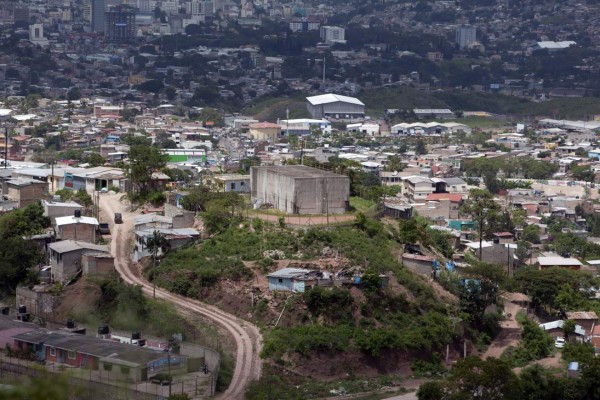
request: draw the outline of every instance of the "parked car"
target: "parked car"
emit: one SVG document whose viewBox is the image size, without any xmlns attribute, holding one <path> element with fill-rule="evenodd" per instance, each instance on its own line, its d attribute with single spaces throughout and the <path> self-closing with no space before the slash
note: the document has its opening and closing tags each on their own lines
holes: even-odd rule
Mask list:
<svg viewBox="0 0 600 400">
<path fill-rule="evenodd" d="M 122 214 L 120 213 L 115 213 L 114 216 L 114 220 L 115 224 L 119 224 L 123 223 L 122 216 Z"/>
<path fill-rule="evenodd" d="M 557 337 L 555 341 L 555 347 L 558 348 L 564 348 L 565 344 L 565 338 L 563 337 Z"/>
<path fill-rule="evenodd" d="M 99 223 L 98 230 L 99 233 L 105 235 L 106 235 L 110 234 L 110 230 L 109 225 L 108 223 Z"/>
<path fill-rule="evenodd" d="M 170 385 L 172 382 L 172 376 L 166 373 L 159 373 L 150 378 L 150 381 L 155 384 L 164 385 Z"/>
</svg>

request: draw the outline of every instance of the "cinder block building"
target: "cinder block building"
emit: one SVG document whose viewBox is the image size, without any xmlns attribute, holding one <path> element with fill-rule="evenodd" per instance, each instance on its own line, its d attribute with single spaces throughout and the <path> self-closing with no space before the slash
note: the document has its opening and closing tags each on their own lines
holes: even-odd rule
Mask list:
<svg viewBox="0 0 600 400">
<path fill-rule="evenodd" d="M 348 208 L 350 181 L 347 176 L 300 165 L 287 165 L 283 166 L 260 166 L 251 168 L 251 195 L 254 205 L 272 204 L 274 208 L 292 214 L 335 214 L 344 213 Z"/>
</svg>

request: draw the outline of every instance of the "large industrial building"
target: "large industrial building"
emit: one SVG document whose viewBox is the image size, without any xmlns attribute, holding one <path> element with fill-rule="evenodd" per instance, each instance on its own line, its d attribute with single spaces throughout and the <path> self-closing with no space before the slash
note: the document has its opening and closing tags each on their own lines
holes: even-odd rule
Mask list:
<svg viewBox="0 0 600 400">
<path fill-rule="evenodd" d="M 322 95 L 307 97 L 307 109 L 313 118 L 317 119 L 326 118 L 332 118 L 346 120 L 350 120 L 360 118 L 364 118 L 365 114 L 365 105 L 358 99 L 351 97 L 334 94 L 326 94 Z"/>
<path fill-rule="evenodd" d="M 253 203 L 257 206 L 268 204 L 279 210 L 292 214 L 335 214 L 344 213 L 348 208 L 350 182 L 347 176 L 300 165 L 286 165 L 284 166 L 260 166 L 251 168 L 251 195 Z"/>
</svg>

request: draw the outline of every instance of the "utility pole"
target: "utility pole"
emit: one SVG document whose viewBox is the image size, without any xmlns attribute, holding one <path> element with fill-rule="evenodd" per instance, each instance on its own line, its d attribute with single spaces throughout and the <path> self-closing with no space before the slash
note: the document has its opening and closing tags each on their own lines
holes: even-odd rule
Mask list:
<svg viewBox="0 0 600 400">
<path fill-rule="evenodd" d="M 5 146 L 4 169 L 7 169 L 8 163 L 8 127 L 6 124 L 5 129 Z"/>
</svg>

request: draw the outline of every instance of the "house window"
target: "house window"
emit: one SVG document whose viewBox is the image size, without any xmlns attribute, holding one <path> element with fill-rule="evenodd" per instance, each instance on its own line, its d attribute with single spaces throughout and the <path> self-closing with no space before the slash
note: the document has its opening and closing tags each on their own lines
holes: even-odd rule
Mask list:
<svg viewBox="0 0 600 400">
<path fill-rule="evenodd" d="M 103 368 L 106 371 L 112 371 L 112 364 L 106 363 L 104 363 Z"/>
<path fill-rule="evenodd" d="M 121 373 L 125 375 L 129 375 L 130 369 L 127 367 L 121 367 Z"/>
<path fill-rule="evenodd" d="M 50 356 L 54 356 L 52 357 L 56 356 L 56 348 L 52 347 L 50 349 Z"/>
<path fill-rule="evenodd" d="M 231 183 L 231 187 L 230 188 L 231 190 L 235 190 L 235 183 Z"/>
<path fill-rule="evenodd" d="M 68 351 L 68 358 L 71 359 L 76 359 L 76 353 L 73 351 Z"/>
<path fill-rule="evenodd" d="M 278 278 L 278 282 L 281 283 L 283 283 L 283 279 L 282 278 Z"/>
</svg>

